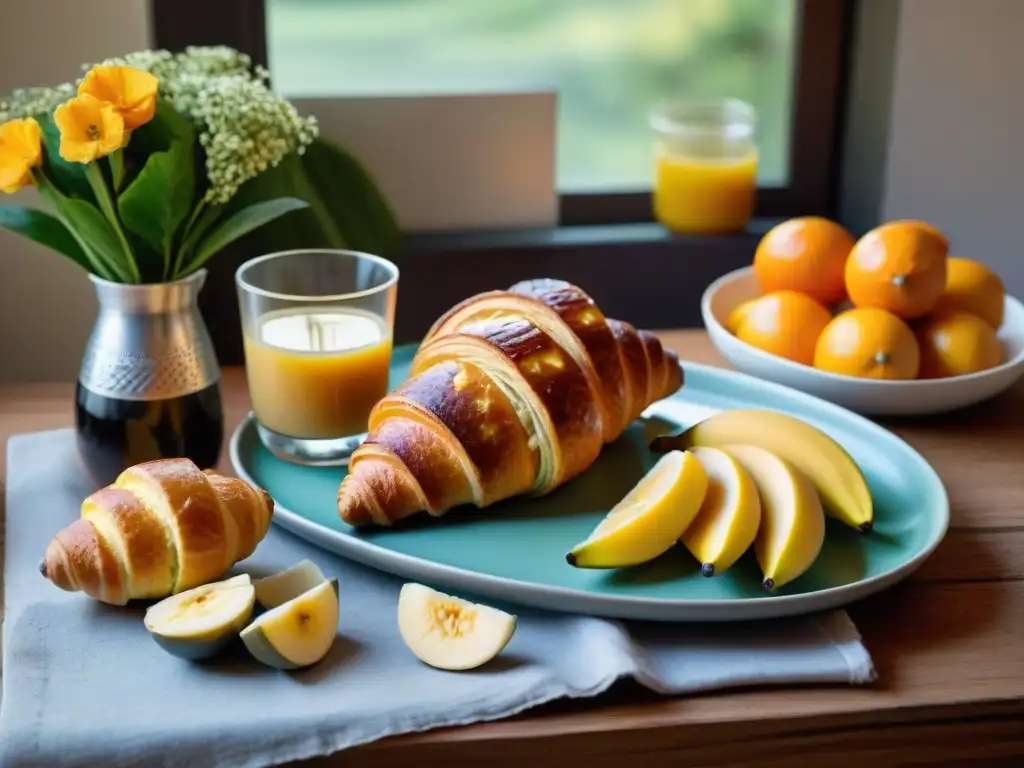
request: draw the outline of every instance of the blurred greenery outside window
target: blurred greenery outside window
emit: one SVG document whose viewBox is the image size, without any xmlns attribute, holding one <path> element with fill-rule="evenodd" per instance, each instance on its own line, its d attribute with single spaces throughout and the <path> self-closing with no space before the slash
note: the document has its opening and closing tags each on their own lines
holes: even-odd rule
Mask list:
<svg viewBox="0 0 1024 768">
<path fill-rule="evenodd" d="M 798 29 L 797 0 L 266 0 L 268 61 L 275 88 L 287 96 L 309 97 L 507 92 L 554 89 L 558 91 L 557 178 L 560 193 L 649 191 L 653 176 L 652 136 L 646 119 L 649 108 L 662 98 L 731 96 L 751 102 L 758 112 L 759 184 L 768 187 L 787 185 Z"/>
</svg>

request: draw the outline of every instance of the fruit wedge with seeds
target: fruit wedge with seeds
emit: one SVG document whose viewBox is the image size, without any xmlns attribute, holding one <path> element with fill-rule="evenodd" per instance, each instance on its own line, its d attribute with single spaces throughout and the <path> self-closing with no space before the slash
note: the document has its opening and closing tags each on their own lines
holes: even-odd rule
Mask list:
<svg viewBox="0 0 1024 768">
<path fill-rule="evenodd" d="M 752 477 L 760 496 L 762 513 L 760 526 L 754 544 L 755 555 L 763 573 L 763 585 L 770 591 L 777 589 L 799 577 L 813 564 L 823 546 L 825 531 L 824 514 L 816 491 L 806 476 L 792 464 L 767 450 L 753 445 L 732 445 L 722 448 L 739 462 Z"/>
<path fill-rule="evenodd" d="M 338 581 L 332 578 L 264 613 L 241 632 L 241 638 L 251 655 L 263 663 L 279 669 L 290 670 L 313 665 L 327 655 L 337 635 L 339 614 Z"/>
<path fill-rule="evenodd" d="M 761 505 L 757 488 L 751 476 L 736 459 L 720 449 L 709 447 L 699 447 L 690 449 L 704 468 L 708 477 L 708 489 L 697 516 L 681 535 L 681 542 L 700 563 L 703 575 L 708 577 L 726 572 L 751 546 L 757 534 L 761 520 Z"/>
<path fill-rule="evenodd" d="M 325 581 L 325 577 L 317 565 L 310 560 L 306 559 L 284 570 L 254 581 L 256 600 L 263 608 L 272 609 L 298 596 Z"/>
<path fill-rule="evenodd" d="M 636 565 L 656 558 L 673 546 L 697 514 L 707 490 L 707 473 L 692 452 L 672 451 L 661 458 L 623 499 L 615 505 L 587 539 L 574 546 L 566 557 L 568 564 L 580 568 L 612 568 Z"/>
<path fill-rule="evenodd" d="M 237 639 L 238 634 L 251 618 L 255 605 L 255 591 L 248 574 L 243 574 L 226 580 L 199 586 L 164 599 L 148 608 L 144 618 L 144 624 L 148 632 L 163 649 L 175 656 L 194 661 L 212 658 Z"/>
<path fill-rule="evenodd" d="M 398 601 L 398 628 L 404 643 L 415 656 L 425 663 L 436 668 L 452 671 L 467 670 L 481 666 L 495 657 L 504 649 L 513 636 L 518 620 L 514 615 L 485 605 L 473 603 L 438 591 L 421 584 L 409 583 L 403 586 Z"/>
</svg>

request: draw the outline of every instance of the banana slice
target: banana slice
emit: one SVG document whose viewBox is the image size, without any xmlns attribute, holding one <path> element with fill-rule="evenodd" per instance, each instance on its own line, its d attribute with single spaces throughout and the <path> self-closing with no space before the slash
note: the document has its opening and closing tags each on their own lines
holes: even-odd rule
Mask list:
<svg viewBox="0 0 1024 768">
<path fill-rule="evenodd" d="M 287 569 L 254 581 L 256 601 L 263 607 L 267 609 L 272 609 L 298 596 L 325 581 L 325 577 L 317 565 L 306 558 Z"/>
<path fill-rule="evenodd" d="M 420 584 L 408 583 L 403 586 L 398 600 L 398 625 L 401 637 L 411 652 L 424 663 L 439 669 L 455 671 L 476 668 L 491 660 L 503 650 L 513 636 L 517 621 L 515 616 L 487 606 L 473 603 L 439 592 Z"/>
<path fill-rule="evenodd" d="M 202 585 L 169 597 L 149 607 L 144 618 L 145 627 L 160 646 L 173 655 L 193 661 L 207 659 L 221 652 L 237 638 L 239 632 L 251 618 L 255 605 L 255 590 L 248 575 L 244 574 L 223 581 Z"/>
<path fill-rule="evenodd" d="M 720 449 L 708 447 L 698 447 L 691 450 L 708 474 L 708 489 L 697 516 L 682 534 L 681 542 L 702 565 L 702 574 L 708 577 L 723 573 L 735 563 L 754 543 L 761 521 L 761 505 L 757 488 L 750 474 L 732 457 Z"/>
<path fill-rule="evenodd" d="M 751 445 L 730 445 L 723 449 L 736 459 L 753 478 L 761 499 L 762 517 L 754 547 L 757 560 L 763 572 L 765 589 L 774 590 L 792 581 L 802 574 L 813 564 L 823 546 L 825 531 L 824 513 L 817 493 L 806 475 L 786 460 L 760 447 Z"/>
<path fill-rule="evenodd" d="M 337 633 L 339 615 L 338 580 L 333 578 L 319 584 L 263 614 L 241 632 L 241 638 L 251 655 L 263 663 L 276 668 L 288 670 L 309 666 L 321 660 L 331 648 Z"/>
<path fill-rule="evenodd" d="M 611 568 L 635 565 L 654 559 L 674 545 L 699 511 L 707 490 L 707 473 L 692 452 L 672 451 L 661 458 L 638 483 L 606 516 L 587 539 L 574 546 L 566 557 L 568 564 L 582 568 Z"/>
<path fill-rule="evenodd" d="M 767 410 L 737 409 L 714 414 L 680 434 L 657 437 L 650 446 L 653 451 L 682 450 L 702 445 L 722 448 L 729 444 L 746 444 L 758 446 L 777 455 L 804 473 L 814 486 L 824 506 L 826 513 L 847 525 L 863 532 L 870 532 L 874 523 L 873 501 L 865 478 L 859 467 L 847 451 L 828 435 L 807 422 L 784 413 Z"/>
</svg>

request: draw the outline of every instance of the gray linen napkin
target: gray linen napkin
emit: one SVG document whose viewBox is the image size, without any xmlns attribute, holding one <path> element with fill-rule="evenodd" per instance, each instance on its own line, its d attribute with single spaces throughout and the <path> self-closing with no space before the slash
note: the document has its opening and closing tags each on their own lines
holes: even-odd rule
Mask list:
<svg viewBox="0 0 1024 768">
<path fill-rule="evenodd" d="M 36 567 L 50 537 L 78 516 L 80 500 L 92 490 L 78 458 L 71 429 L 17 436 L 9 442 L 2 701 L 0 705 L 0 766 L 88 766 L 264 766 L 326 754 L 391 735 L 502 718 L 558 698 L 595 696 L 627 676 L 658 692 L 676 694 L 743 685 L 797 683 L 867 683 L 876 677 L 871 660 L 845 611 L 753 625 L 637 624 L 513 608 L 521 619 L 511 643 L 497 660 L 473 672 L 449 673 L 423 666 L 403 645 L 396 627 L 397 596 L 401 581 L 321 551 L 274 526 L 252 557 L 234 569 L 260 576 L 308 557 L 341 582 L 339 636 L 327 659 L 303 671 L 286 673 L 259 666 L 241 651 L 213 664 L 194 665 L 165 654 L 146 633 L 138 607 L 107 607 L 79 594 L 64 593 L 40 577 Z"/>
</svg>

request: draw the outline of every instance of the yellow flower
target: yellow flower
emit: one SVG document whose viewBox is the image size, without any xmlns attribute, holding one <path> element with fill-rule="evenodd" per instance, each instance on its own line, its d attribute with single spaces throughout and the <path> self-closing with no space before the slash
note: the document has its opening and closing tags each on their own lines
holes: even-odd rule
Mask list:
<svg viewBox="0 0 1024 768">
<path fill-rule="evenodd" d="M 55 110 L 54 120 L 61 133 L 59 152 L 61 157 L 68 162 L 88 163 L 96 159 L 107 155 L 121 147 L 125 136 L 125 123 L 113 104 L 100 100 L 89 94 L 84 94 L 67 102 Z"/>
<path fill-rule="evenodd" d="M 124 121 L 124 129 L 129 131 L 150 122 L 154 115 L 159 81 L 155 76 L 142 70 L 121 66 L 97 66 L 88 72 L 78 89 L 79 96 L 87 94 L 112 105 Z"/>
<path fill-rule="evenodd" d="M 6 193 L 13 193 L 32 182 L 30 169 L 42 163 L 42 152 L 41 133 L 38 123 L 32 118 L 7 121 L 0 126 L 0 190 Z"/>
</svg>

